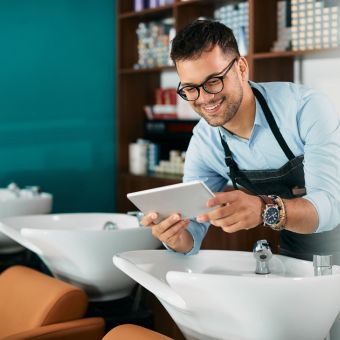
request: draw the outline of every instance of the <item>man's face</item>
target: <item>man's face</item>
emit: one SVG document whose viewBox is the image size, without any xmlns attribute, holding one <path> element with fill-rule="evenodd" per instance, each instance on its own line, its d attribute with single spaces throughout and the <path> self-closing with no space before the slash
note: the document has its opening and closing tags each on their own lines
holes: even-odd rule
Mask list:
<svg viewBox="0 0 340 340">
<path fill-rule="evenodd" d="M 223 80 L 224 84 L 223 90 L 216 94 L 207 93 L 202 87 L 199 88 L 200 92 L 199 98 L 194 101 L 189 102 L 195 111 L 202 117 L 212 126 L 223 126 L 232 120 L 239 108 L 243 98 L 243 87 L 237 71 L 238 61 L 235 61 L 231 68 Z M 200 58 L 180 61 L 176 63 L 178 74 L 181 82 L 181 86 L 190 85 L 198 85 L 202 83 L 211 76 L 218 76 L 222 75 L 228 64 L 232 62 L 233 57 L 229 55 L 225 55 L 217 45 L 211 51 L 203 52 Z"/>
</svg>

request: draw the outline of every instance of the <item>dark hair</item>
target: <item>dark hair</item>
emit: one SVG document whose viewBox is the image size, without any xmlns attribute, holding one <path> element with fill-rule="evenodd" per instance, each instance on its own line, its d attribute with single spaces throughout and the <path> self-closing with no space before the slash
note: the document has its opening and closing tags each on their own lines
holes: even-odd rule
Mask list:
<svg viewBox="0 0 340 340">
<path fill-rule="evenodd" d="M 208 51 L 217 45 L 221 48 L 223 52 L 227 54 L 230 53 L 236 56 L 240 55 L 235 37 L 231 29 L 223 24 L 217 21 L 205 19 L 198 19 L 186 26 L 178 32 L 172 42 L 171 52 L 170 56 L 174 63 L 180 60 L 184 60 L 194 58 L 198 58 L 204 51 Z"/>
</svg>

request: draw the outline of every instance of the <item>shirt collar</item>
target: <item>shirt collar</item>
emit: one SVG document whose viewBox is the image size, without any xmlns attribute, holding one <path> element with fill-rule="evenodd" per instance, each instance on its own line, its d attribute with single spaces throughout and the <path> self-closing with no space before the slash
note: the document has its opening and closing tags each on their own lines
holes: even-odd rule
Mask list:
<svg viewBox="0 0 340 340">
<path fill-rule="evenodd" d="M 268 127 L 268 124 L 261 106 L 259 102 L 255 96 L 256 102 L 256 110 L 255 114 L 254 127 L 255 125 L 260 126 L 266 128 Z M 263 89 L 257 84 L 251 81 L 249 81 L 249 84 L 253 87 L 259 90 L 267 101 L 266 94 L 265 94 Z"/>
<path fill-rule="evenodd" d="M 257 99 L 255 97 L 256 101 L 256 109 L 254 123 L 253 130 L 250 138 L 249 143 L 253 138 L 255 131 L 258 127 L 261 128 L 268 128 L 268 124 L 261 106 Z M 248 142 L 246 139 L 238 137 L 226 130 L 226 129 L 222 127 L 218 127 L 220 132 L 225 139 L 226 140 L 237 139 L 239 140 Z M 260 86 L 253 82 L 249 81 L 249 83 L 251 86 L 256 88 L 266 97 L 262 90 Z"/>
</svg>

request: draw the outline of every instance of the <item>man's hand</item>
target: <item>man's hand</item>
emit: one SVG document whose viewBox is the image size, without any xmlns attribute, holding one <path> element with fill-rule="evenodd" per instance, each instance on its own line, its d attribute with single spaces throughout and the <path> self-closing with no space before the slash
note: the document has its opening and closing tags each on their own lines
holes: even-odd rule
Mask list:
<svg viewBox="0 0 340 340">
<path fill-rule="evenodd" d="M 235 190 L 235 191 L 215 193 L 216 197 L 207 202 L 208 207 L 218 206 L 216 209 L 206 214 L 200 215 L 196 218 L 199 223 L 210 221 L 212 225 L 222 228 L 225 232 L 230 233 L 245 229 L 253 228 L 262 223 L 262 201 L 259 197 L 247 194 L 239 190 Z"/>
<path fill-rule="evenodd" d="M 163 242 L 167 245 L 172 249 L 176 251 L 185 253 L 191 250 L 193 246 L 193 239 L 189 233 L 186 229 L 190 221 L 189 219 L 181 220 L 181 216 L 178 214 L 174 214 L 165 219 L 158 223 L 154 223 L 158 218 L 158 214 L 153 212 L 145 215 L 141 222 L 145 226 L 152 228 L 152 234 L 162 242 Z"/>
</svg>

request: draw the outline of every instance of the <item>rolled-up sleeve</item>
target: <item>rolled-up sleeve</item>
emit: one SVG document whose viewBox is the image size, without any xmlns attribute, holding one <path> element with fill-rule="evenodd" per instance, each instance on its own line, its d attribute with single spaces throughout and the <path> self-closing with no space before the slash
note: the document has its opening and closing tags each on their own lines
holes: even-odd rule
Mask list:
<svg viewBox="0 0 340 340">
<path fill-rule="evenodd" d="M 208 230 L 209 226 L 209 222 L 205 223 L 199 223 L 195 220 L 191 220 L 189 225 L 187 229 L 189 233 L 190 233 L 193 239 L 194 243 L 193 248 L 185 255 L 193 255 L 198 253 L 200 249 L 202 241 Z"/>
<path fill-rule="evenodd" d="M 302 108 L 298 116 L 300 128 L 301 137 L 305 144 L 304 149 L 304 165 L 306 192 L 305 198 L 313 204 L 317 211 L 319 220 L 316 232 L 321 232 L 331 230 L 340 224 L 340 119 L 335 109 L 328 99 L 322 93 L 314 93 L 302 98 L 303 103 Z"/>
</svg>

